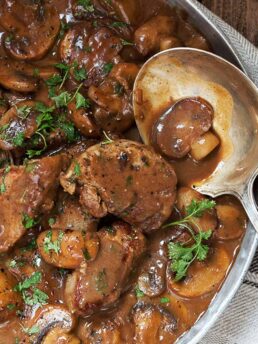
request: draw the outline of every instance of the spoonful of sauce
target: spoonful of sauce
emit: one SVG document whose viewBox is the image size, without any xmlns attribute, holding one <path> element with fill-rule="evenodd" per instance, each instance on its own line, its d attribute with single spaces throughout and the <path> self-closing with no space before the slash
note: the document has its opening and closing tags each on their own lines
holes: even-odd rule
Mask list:
<svg viewBox="0 0 258 344">
<path fill-rule="evenodd" d="M 225 60 L 213 54 L 195 49 L 183 48 L 166 50 L 154 56 L 144 64 L 135 82 L 133 102 L 136 122 L 142 139 L 145 143 L 153 146 L 155 150 L 173 162 L 180 163 L 183 159 L 190 158 L 196 166 L 212 155 L 216 155 L 218 163 L 211 174 L 206 178 L 193 181 L 190 186 L 202 193 L 214 197 L 224 194 L 231 194 L 237 197 L 242 203 L 254 227 L 258 232 L 258 213 L 253 192 L 253 185 L 258 172 L 258 92 L 254 84 L 237 68 Z"/>
</svg>

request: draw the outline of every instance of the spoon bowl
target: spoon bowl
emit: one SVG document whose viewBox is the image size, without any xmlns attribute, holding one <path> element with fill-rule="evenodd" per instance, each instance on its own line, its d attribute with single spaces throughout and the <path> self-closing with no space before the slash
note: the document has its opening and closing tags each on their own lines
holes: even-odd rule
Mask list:
<svg viewBox="0 0 258 344">
<path fill-rule="evenodd" d="M 211 53 L 195 49 L 185 48 L 177 48 L 164 51 L 154 56 L 144 64 L 136 80 L 134 88 L 134 107 L 136 122 L 142 138 L 147 145 L 151 143 L 150 129 L 158 118 L 168 110 L 168 104 L 184 98 L 193 97 L 201 97 L 210 102 L 214 109 L 215 114 L 212 128 L 219 134 L 221 145 L 218 165 L 212 174 L 204 180 L 195 181 L 191 186 L 201 193 L 214 197 L 224 194 L 231 194 L 236 196 L 242 203 L 254 227 L 258 232 L 258 214 L 253 192 L 253 185 L 258 172 L 258 90 L 251 80 L 236 67 L 222 58 Z M 164 113 L 160 112 L 162 108 Z"/>
</svg>

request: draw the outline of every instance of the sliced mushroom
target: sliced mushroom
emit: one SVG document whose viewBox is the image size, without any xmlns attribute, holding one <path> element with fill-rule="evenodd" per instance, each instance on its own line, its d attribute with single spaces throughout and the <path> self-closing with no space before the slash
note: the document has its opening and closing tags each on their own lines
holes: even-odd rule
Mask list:
<svg viewBox="0 0 258 344">
<path fill-rule="evenodd" d="M 246 214 L 244 210 L 240 204 L 234 199 L 230 197 L 225 197 L 218 200 L 216 207 L 217 214 L 218 218 L 218 228 L 216 231 L 216 237 L 220 240 L 234 240 L 239 238 L 242 236 L 247 225 L 247 219 Z"/>
<path fill-rule="evenodd" d="M 51 3 L 41 0 L 36 2 L 32 2 L 29 0 L 16 0 L 12 1 L 2 0 L 0 7 L 0 24 L 8 31 L 8 35 L 5 35 L 4 39 L 4 44 L 7 52 L 17 59 L 24 60 L 39 60 L 50 50 L 54 43 L 59 31 L 60 26 L 60 22 L 58 14 L 55 8 Z"/>
<path fill-rule="evenodd" d="M 42 232 L 37 239 L 38 249 L 39 247 L 39 252 L 43 259 L 49 264 L 56 266 L 60 268 L 73 269 L 78 268 L 83 261 L 91 261 L 95 259 L 98 253 L 99 249 L 99 240 L 97 235 L 93 233 L 85 233 L 78 231 L 68 231 L 64 232 L 56 229 Z M 52 245 L 56 245 L 55 248 L 51 248 L 48 243 L 52 243 Z"/>
<path fill-rule="evenodd" d="M 78 68 L 84 67 L 87 71 L 87 78 L 84 82 L 84 86 L 97 85 L 109 74 L 114 64 L 120 61 L 119 53 L 123 47 L 121 39 L 110 29 L 105 27 L 95 28 L 93 24 L 89 22 L 85 22 L 83 23 L 78 23 L 73 25 L 68 31 L 61 42 L 60 47 L 60 53 L 62 60 L 70 65 L 75 63 L 79 63 Z"/>
<path fill-rule="evenodd" d="M 76 103 L 71 101 L 68 105 L 69 113 L 69 117 L 74 124 L 77 129 L 85 136 L 89 138 L 98 138 L 100 135 L 100 131 L 92 115 L 91 115 L 83 108 L 76 109 Z"/>
<path fill-rule="evenodd" d="M 166 260 L 161 257 L 157 254 L 158 255 L 154 255 L 144 263 L 141 269 L 143 271 L 138 278 L 138 285 L 140 290 L 147 296 L 152 297 L 158 296 L 164 292 L 166 288 L 166 267 L 167 263 Z"/>
<path fill-rule="evenodd" d="M 151 53 L 154 53 L 162 50 L 163 40 L 165 38 L 171 37 L 175 31 L 176 26 L 176 22 L 173 17 L 163 16 L 155 16 L 138 28 L 135 32 L 134 37 L 134 41 L 138 50 L 141 54 L 145 56 Z"/>
<path fill-rule="evenodd" d="M 81 342 L 79 338 L 72 334 L 64 332 L 64 330 L 60 328 L 55 328 L 49 332 L 44 338 L 41 342 L 41 344 L 81 344 Z"/>
<path fill-rule="evenodd" d="M 204 262 L 200 262 L 196 260 L 189 268 L 187 277 L 183 281 L 176 282 L 172 273 L 170 269 L 170 264 L 168 264 L 167 274 L 168 282 L 168 288 L 173 292 L 177 294 L 182 297 L 188 298 L 192 298 L 199 297 L 208 293 L 210 293 L 218 289 L 218 288 L 223 281 L 230 266 L 231 262 L 230 258 L 225 248 L 219 246 L 211 250 L 210 250 L 208 258 Z"/>
<path fill-rule="evenodd" d="M 74 230 L 81 231 L 85 233 L 91 232 L 95 232 L 97 230 L 98 220 L 90 215 L 87 211 L 83 210 L 79 202 L 78 198 L 69 195 L 63 192 L 59 192 L 59 197 L 57 203 L 55 213 L 56 211 L 58 215 L 54 216 L 54 222 L 51 226 L 52 229 Z"/>
<path fill-rule="evenodd" d="M 52 342 L 45 341 L 48 336 L 48 333 L 54 328 L 62 329 L 62 333 L 68 333 L 74 328 L 76 323 L 75 319 L 72 315 L 64 306 L 60 305 L 53 305 L 49 304 L 38 309 L 33 317 L 24 323 L 24 327 L 29 328 L 29 329 L 35 327 L 39 330 L 34 334 L 30 338 L 34 344 L 52 344 Z M 69 344 L 73 344 L 78 342 L 68 342 Z"/>
<path fill-rule="evenodd" d="M 201 202 L 199 201 L 205 200 L 205 196 L 190 188 L 186 187 L 179 187 L 177 195 L 177 201 L 176 205 L 181 214 L 182 218 L 183 217 L 187 216 L 187 207 L 194 201 Z M 201 217 L 194 218 L 189 220 L 192 226 L 197 232 L 201 229 L 202 231 L 206 231 L 210 230 L 214 231 L 217 227 L 218 222 L 216 210 L 215 208 L 205 211 Z"/>
<path fill-rule="evenodd" d="M 34 92 L 38 89 L 38 78 L 32 74 L 30 70 L 28 72 L 28 65 L 22 62 L 18 63 L 10 61 L 6 58 L 0 58 L 0 85 L 7 89 L 14 91 L 23 93 Z"/>
<path fill-rule="evenodd" d="M 130 226 L 124 223 L 114 223 L 112 227 L 104 228 L 98 233 L 100 241 L 100 249 L 96 259 L 91 262 L 86 262 L 72 274 L 68 277 L 65 289 L 65 298 L 70 311 L 78 315 L 89 315 L 103 308 L 109 307 L 118 299 L 122 292 L 128 279 L 130 273 L 134 266 L 136 261 L 142 253 L 145 247 L 145 242 L 144 238 L 141 234 L 137 235 L 131 230 Z"/>
<path fill-rule="evenodd" d="M 211 128 L 214 113 L 211 105 L 199 97 L 195 98 L 186 98 L 175 103 L 172 108 L 165 112 L 160 118 L 153 129 L 153 140 L 160 151 L 167 156 L 173 158 L 182 158 L 190 152 L 193 143 Z"/>
<path fill-rule="evenodd" d="M 172 343 L 175 341 L 176 337 L 177 322 L 173 315 L 169 311 L 162 307 L 142 302 L 138 302 L 133 308 L 132 313 L 133 321 L 135 325 L 135 342 L 144 344 L 164 342 L 165 343 Z"/>
</svg>

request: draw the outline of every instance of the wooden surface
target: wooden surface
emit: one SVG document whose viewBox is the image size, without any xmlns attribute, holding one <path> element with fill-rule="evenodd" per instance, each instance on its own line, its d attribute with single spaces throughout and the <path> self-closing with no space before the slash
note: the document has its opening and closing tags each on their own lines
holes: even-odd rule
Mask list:
<svg viewBox="0 0 258 344">
<path fill-rule="evenodd" d="M 241 33 L 254 44 L 258 47 L 258 0 L 198 0 L 216 14 L 223 19 Z"/>
</svg>

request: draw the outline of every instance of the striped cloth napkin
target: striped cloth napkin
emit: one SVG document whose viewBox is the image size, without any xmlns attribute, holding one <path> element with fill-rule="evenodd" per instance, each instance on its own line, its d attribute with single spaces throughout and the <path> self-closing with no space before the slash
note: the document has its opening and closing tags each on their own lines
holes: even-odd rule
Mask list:
<svg viewBox="0 0 258 344">
<path fill-rule="evenodd" d="M 199 344 L 258 344 L 258 249 L 256 255 L 250 268 L 240 289 L 224 313 Z M 191 1 L 218 27 L 219 27 L 228 38 L 230 42 L 236 50 L 249 76 L 258 87 L 258 49 L 254 46 L 235 30 L 218 17 L 211 12 L 205 7 L 195 0 Z"/>
</svg>

